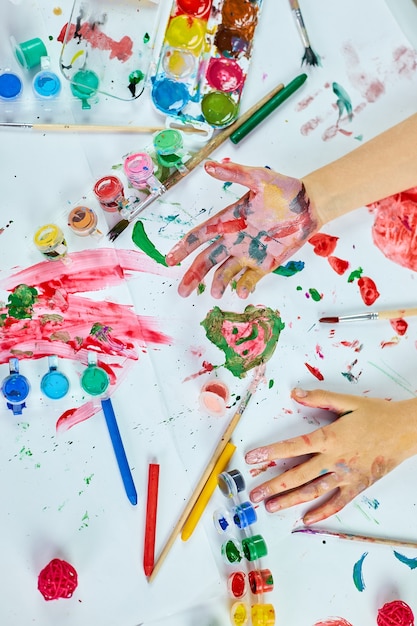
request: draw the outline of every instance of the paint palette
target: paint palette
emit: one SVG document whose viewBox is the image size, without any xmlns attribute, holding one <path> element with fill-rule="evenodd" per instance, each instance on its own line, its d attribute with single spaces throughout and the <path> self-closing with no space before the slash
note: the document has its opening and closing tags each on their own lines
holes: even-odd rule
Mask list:
<svg viewBox="0 0 417 626">
<path fill-rule="evenodd" d="M 125 101 L 136 99 L 142 94 L 148 78 L 152 59 L 155 38 L 160 17 L 159 3 L 148 0 L 125 1 L 99 0 L 74 0 L 69 20 L 62 30 L 59 37 L 63 44 L 60 57 L 60 66 L 63 76 L 70 82 L 73 95 L 81 100 L 83 108 L 89 109 L 96 94 L 100 93 Z"/>
<path fill-rule="evenodd" d="M 155 72 L 152 77 L 152 102 L 159 111 L 169 116 L 174 116 L 188 123 L 194 121 L 203 122 L 214 128 L 221 128 L 230 125 L 238 115 L 240 101 L 248 70 L 256 27 L 258 23 L 262 0 L 174 0 L 166 28 Z"/>
</svg>

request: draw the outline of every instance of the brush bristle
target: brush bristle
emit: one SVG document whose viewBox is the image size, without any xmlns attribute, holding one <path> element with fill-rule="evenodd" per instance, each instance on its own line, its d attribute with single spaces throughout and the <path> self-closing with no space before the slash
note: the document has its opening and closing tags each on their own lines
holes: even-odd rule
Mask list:
<svg viewBox="0 0 417 626">
<path fill-rule="evenodd" d="M 112 242 L 116 240 L 121 233 L 127 228 L 129 224 L 129 220 L 121 220 L 114 226 L 113 226 L 107 234 L 108 237 Z"/>
<path fill-rule="evenodd" d="M 304 55 L 302 59 L 301 65 L 305 64 L 307 65 L 314 66 L 318 66 L 319 64 L 319 59 L 315 52 L 313 51 L 311 47 L 306 47 L 305 50 Z"/>
</svg>

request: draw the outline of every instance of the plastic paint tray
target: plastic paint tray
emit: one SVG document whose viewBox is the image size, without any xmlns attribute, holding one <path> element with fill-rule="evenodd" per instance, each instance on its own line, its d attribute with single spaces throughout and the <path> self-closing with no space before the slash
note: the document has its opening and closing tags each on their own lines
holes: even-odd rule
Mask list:
<svg viewBox="0 0 417 626">
<path fill-rule="evenodd" d="M 142 93 L 149 76 L 160 13 L 159 3 L 149 0 L 74 0 L 70 16 L 60 35 L 63 44 L 60 57 L 60 66 L 62 74 L 71 84 L 71 89 L 74 95 L 82 100 L 84 108 L 90 108 L 88 102 L 97 92 L 125 101 L 138 98 Z"/>
<path fill-rule="evenodd" d="M 238 114 L 240 101 L 247 74 L 253 47 L 255 32 L 259 19 L 262 0 L 174 0 L 166 27 L 155 71 L 152 77 L 152 101 L 157 110 L 169 116 L 176 116 L 187 122 L 197 121 L 205 123 L 215 128 L 226 127 L 234 121 Z"/>
</svg>

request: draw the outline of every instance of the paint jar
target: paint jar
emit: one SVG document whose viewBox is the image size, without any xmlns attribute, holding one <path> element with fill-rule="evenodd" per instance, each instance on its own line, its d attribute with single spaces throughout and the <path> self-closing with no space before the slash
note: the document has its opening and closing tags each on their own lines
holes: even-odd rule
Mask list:
<svg viewBox="0 0 417 626">
<path fill-rule="evenodd" d="M 231 538 L 224 542 L 221 547 L 221 553 L 226 563 L 231 564 L 239 563 L 243 559 L 242 552 L 242 547 L 239 541 L 233 538 Z"/>
<path fill-rule="evenodd" d="M 226 92 L 231 92 L 241 90 L 245 77 L 243 71 L 240 66 L 235 60 L 222 57 L 214 57 L 210 59 L 207 69 L 206 77 L 210 86 L 219 91 Z"/>
<path fill-rule="evenodd" d="M 95 96 L 99 86 L 99 78 L 96 73 L 90 70 L 83 69 L 76 72 L 71 81 L 71 91 L 73 95 L 81 100 L 82 104 L 82 109 L 91 109 L 89 99 Z"/>
<path fill-rule="evenodd" d="M 272 591 L 274 587 L 274 583 L 272 574 L 269 569 L 263 569 L 261 570 L 255 570 L 249 571 L 248 576 L 249 585 L 252 593 L 258 595 L 267 592 Z"/>
<path fill-rule="evenodd" d="M 121 209 L 127 203 L 124 194 L 124 189 L 122 181 L 117 176 L 109 175 L 98 180 L 95 184 L 93 190 L 97 198 L 102 209 L 107 212 L 116 212 Z"/>
<path fill-rule="evenodd" d="M 261 535 L 256 535 L 249 537 L 245 537 L 242 541 L 242 547 L 243 553 L 245 557 L 248 561 L 253 561 L 259 558 L 263 557 L 267 555 L 267 547 L 265 541 Z"/>
<path fill-rule="evenodd" d="M 48 357 L 49 371 L 42 377 L 40 385 L 42 391 L 49 399 L 60 399 L 66 395 L 69 389 L 69 380 L 63 373 L 58 370 L 58 358 L 55 354 Z"/>
<path fill-rule="evenodd" d="M 32 86 L 35 95 L 44 100 L 51 100 L 56 98 L 61 93 L 61 82 L 57 74 L 48 70 L 42 70 L 33 77 Z"/>
<path fill-rule="evenodd" d="M 54 224 L 46 224 L 37 230 L 34 236 L 34 242 L 39 251 L 43 254 L 43 256 L 49 260 L 64 260 L 66 256 L 68 249 L 64 234 L 60 227 Z"/>
<path fill-rule="evenodd" d="M 82 387 L 85 392 L 93 396 L 97 396 L 103 394 L 108 388 L 110 381 L 108 374 L 103 368 L 97 365 L 97 355 L 94 353 L 89 353 L 88 358 L 88 365 L 82 374 L 80 382 Z"/>
<path fill-rule="evenodd" d="M 9 358 L 9 375 L 3 380 L 1 390 L 7 401 L 7 407 L 12 411 L 14 415 L 22 415 L 22 409 L 26 407 L 25 401 L 30 391 L 30 385 L 29 381 L 26 377 L 19 373 L 19 362 L 17 358 Z"/>
<path fill-rule="evenodd" d="M 177 80 L 185 79 L 192 74 L 196 66 L 196 58 L 192 53 L 180 48 L 166 47 L 162 60 L 162 66 L 167 76 L 171 77 Z"/>
<path fill-rule="evenodd" d="M 224 127 L 232 123 L 236 117 L 238 112 L 238 107 L 229 94 L 219 91 L 213 91 L 204 95 L 201 102 L 202 113 L 206 121 L 211 125 L 219 128 Z"/>
<path fill-rule="evenodd" d="M 212 380 L 204 384 L 201 390 L 199 398 L 200 407 L 211 416 L 222 416 L 225 414 L 227 406 L 226 406 L 229 399 L 229 391 L 227 386 L 220 381 Z"/>
<path fill-rule="evenodd" d="M 129 182 L 132 186 L 138 189 L 148 189 L 151 193 L 157 191 L 161 188 L 161 184 L 154 174 L 154 165 L 150 156 L 146 153 L 134 153 L 126 158 L 124 162 L 124 171 Z"/>
<path fill-rule="evenodd" d="M 222 493 L 227 497 L 235 497 L 239 493 L 245 489 L 245 481 L 242 475 L 239 470 L 231 470 L 227 472 L 222 472 L 218 477 L 218 485 Z"/>
<path fill-rule="evenodd" d="M 227 582 L 227 586 L 228 590 L 230 596 L 237 599 L 244 597 L 247 592 L 247 578 L 245 572 L 241 571 L 236 571 L 229 575 Z"/>
<path fill-rule="evenodd" d="M 46 47 L 44 43 L 40 38 L 37 37 L 18 44 L 12 36 L 10 39 L 17 59 L 20 65 L 27 70 L 40 66 L 42 57 L 47 57 L 48 55 Z"/>
<path fill-rule="evenodd" d="M 274 606 L 271 604 L 262 604 L 260 603 L 252 605 L 251 610 L 251 614 L 252 626 L 274 626 L 276 619 Z"/>
<path fill-rule="evenodd" d="M 170 168 L 174 167 L 180 171 L 185 173 L 187 170 L 183 161 L 189 156 L 183 147 L 183 141 L 181 133 L 178 130 L 169 129 L 158 132 L 153 139 L 153 147 L 155 151 L 156 157 L 159 163 L 163 167 Z"/>
<path fill-rule="evenodd" d="M 212 0 L 177 0 L 177 6 L 179 10 L 189 15 L 203 19 L 207 19 L 210 14 L 212 4 Z"/>
<path fill-rule="evenodd" d="M 171 46 L 177 48 L 182 48 L 190 51 L 197 56 L 200 54 L 204 43 L 205 33 L 207 25 L 206 21 L 198 18 L 193 18 L 188 15 L 178 15 L 170 20 L 168 27 L 165 34 L 165 41 Z"/>
<path fill-rule="evenodd" d="M 190 99 L 190 95 L 186 86 L 186 85 L 181 82 L 167 78 L 163 78 L 163 79 L 155 81 L 152 88 L 152 98 L 155 105 L 159 110 L 168 115 L 178 115 L 185 107 L 188 103 Z"/>
<path fill-rule="evenodd" d="M 233 519 L 234 523 L 241 529 L 251 525 L 257 521 L 257 515 L 256 511 L 251 502 L 247 501 L 236 506 L 232 509 Z"/>
<path fill-rule="evenodd" d="M 223 509 L 217 509 L 213 514 L 213 522 L 216 529 L 220 534 L 225 533 L 229 531 L 234 528 L 233 523 L 233 519 L 230 511 Z"/>
<path fill-rule="evenodd" d="M 237 602 L 232 605 L 230 612 L 230 618 L 233 626 L 245 626 L 248 622 L 249 616 L 250 614 L 248 606 L 241 602 Z"/>
<path fill-rule="evenodd" d="M 70 211 L 68 218 L 68 225 L 75 234 L 82 237 L 89 236 L 89 235 L 99 240 L 104 234 L 99 230 L 97 228 L 98 219 L 96 213 L 88 207 L 82 206 L 77 206 Z"/>
<path fill-rule="evenodd" d="M 23 85 L 22 81 L 18 75 L 10 71 L 6 71 L 0 74 L 0 99 L 6 101 L 13 101 L 17 99 L 20 95 L 23 89 Z"/>
</svg>

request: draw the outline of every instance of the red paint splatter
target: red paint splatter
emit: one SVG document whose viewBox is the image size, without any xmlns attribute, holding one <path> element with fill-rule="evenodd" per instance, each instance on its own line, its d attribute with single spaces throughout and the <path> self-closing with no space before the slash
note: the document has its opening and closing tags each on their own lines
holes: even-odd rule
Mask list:
<svg viewBox="0 0 417 626">
<path fill-rule="evenodd" d="M 350 622 L 349 622 L 343 618 L 339 617 L 333 617 L 329 618 L 324 621 L 317 622 L 312 626 L 352 626 Z"/>
<path fill-rule="evenodd" d="M 203 361 L 203 367 L 197 372 L 196 373 L 189 376 L 184 379 L 183 382 L 186 382 L 193 379 L 197 378 L 197 377 L 202 375 L 213 371 L 217 366 L 215 366 L 209 362 L 205 361 Z"/>
<path fill-rule="evenodd" d="M 347 261 L 331 255 L 329 256 L 328 257 L 328 261 L 333 270 L 338 274 L 341 275 L 349 268 L 349 262 Z"/>
<path fill-rule="evenodd" d="M 307 240 L 312 246 L 313 244 L 314 253 L 319 256 L 326 257 L 332 254 L 336 248 L 337 242 L 339 238 L 334 236 L 329 235 L 324 233 L 317 233 Z"/>
<path fill-rule="evenodd" d="M 402 318 L 398 318 L 396 319 L 391 319 L 390 322 L 391 325 L 398 335 L 403 336 L 406 332 L 408 328 L 408 324 L 407 321 Z"/>
<path fill-rule="evenodd" d="M 368 306 L 372 305 L 380 295 L 377 289 L 375 282 L 371 278 L 366 276 L 362 276 L 358 281 L 358 284 L 360 291 L 361 296 L 365 304 Z"/>
<path fill-rule="evenodd" d="M 393 57 L 395 66 L 395 70 L 396 74 L 405 76 L 408 78 L 412 78 L 417 68 L 417 52 L 413 48 L 409 48 L 402 46 L 393 51 Z"/>
<path fill-rule="evenodd" d="M 380 348 L 391 347 L 398 345 L 399 341 L 399 337 L 396 337 L 391 340 L 387 341 L 381 341 L 380 346 L 382 347 Z"/>
<path fill-rule="evenodd" d="M 80 37 L 89 43 L 93 49 L 110 50 L 110 59 L 117 58 L 120 62 L 125 62 L 132 56 L 133 50 L 133 42 L 131 38 L 127 36 L 122 37 L 119 42 L 114 40 L 101 31 L 97 24 L 89 25 L 86 21 L 78 30 L 75 24 L 70 25 L 68 34 L 66 38 L 67 41 L 75 36 Z M 62 28 L 57 40 L 63 44 L 68 24 L 65 24 Z"/>
<path fill-rule="evenodd" d="M 359 352 L 363 349 L 363 344 L 361 344 L 359 340 L 355 340 L 351 341 L 344 340 L 342 341 L 338 343 L 340 344 L 333 344 L 336 345 L 341 345 L 341 346 L 353 348 L 355 352 Z"/>
<path fill-rule="evenodd" d="M 271 462 L 266 463 L 255 468 L 250 469 L 250 473 L 252 477 L 255 477 L 262 473 L 266 472 L 270 467 L 275 467 L 277 462 L 273 461 L 269 461 Z"/>
<path fill-rule="evenodd" d="M 323 375 L 318 368 L 314 367 L 306 362 L 304 363 L 307 368 L 317 379 L 321 381 L 324 380 L 324 376 Z"/>
</svg>

